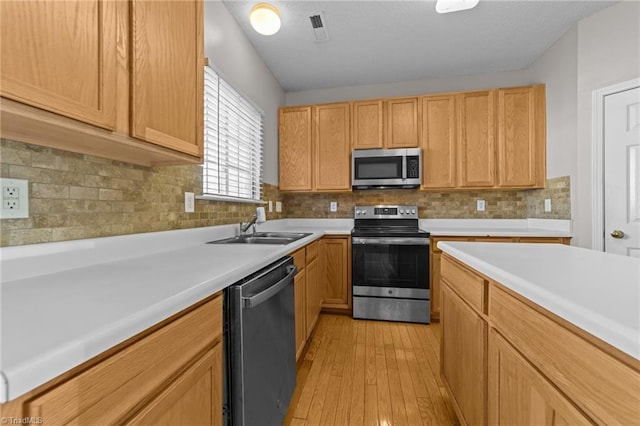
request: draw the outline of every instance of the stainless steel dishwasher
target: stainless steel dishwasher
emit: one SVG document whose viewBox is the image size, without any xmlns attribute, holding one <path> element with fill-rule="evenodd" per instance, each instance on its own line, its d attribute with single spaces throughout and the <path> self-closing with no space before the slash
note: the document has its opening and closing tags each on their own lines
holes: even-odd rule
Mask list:
<svg viewBox="0 0 640 426">
<path fill-rule="evenodd" d="M 281 425 L 286 414 L 296 383 L 294 292 L 293 282 L 296 268 L 291 257 L 287 256 L 225 289 L 224 312 L 225 375 L 224 398 L 224 424 L 234 426 Z"/>
</svg>

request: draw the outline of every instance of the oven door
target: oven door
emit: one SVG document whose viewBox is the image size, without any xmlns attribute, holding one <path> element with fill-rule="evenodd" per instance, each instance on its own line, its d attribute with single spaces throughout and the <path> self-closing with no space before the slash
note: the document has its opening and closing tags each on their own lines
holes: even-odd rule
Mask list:
<svg viewBox="0 0 640 426">
<path fill-rule="evenodd" d="M 370 153 L 364 154 L 354 151 L 353 155 L 352 174 L 352 186 L 370 186 L 401 185 L 405 183 L 406 171 L 405 157 L 402 155 L 389 155 L 389 153 L 384 153 L 387 155 L 373 155 Z M 375 150 L 376 152 L 383 150 Z"/>
<path fill-rule="evenodd" d="M 352 237 L 352 274 L 353 296 L 389 297 L 413 299 L 429 299 L 429 238 L 401 237 L 375 237 Z"/>
</svg>

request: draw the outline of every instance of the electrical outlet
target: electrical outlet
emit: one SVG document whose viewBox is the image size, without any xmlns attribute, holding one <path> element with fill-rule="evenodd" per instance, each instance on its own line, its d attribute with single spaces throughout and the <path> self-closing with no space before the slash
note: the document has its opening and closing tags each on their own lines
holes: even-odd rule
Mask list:
<svg viewBox="0 0 640 426">
<path fill-rule="evenodd" d="M 545 199 L 544 202 L 544 212 L 551 212 L 552 210 L 551 199 Z"/>
<path fill-rule="evenodd" d="M 476 209 L 478 211 L 485 211 L 485 200 L 477 200 L 477 204 Z"/>
<path fill-rule="evenodd" d="M 185 212 L 190 213 L 196 212 L 195 211 L 195 194 L 191 192 L 185 192 L 184 195 L 184 204 Z"/>
<path fill-rule="evenodd" d="M 3 189 L 3 199 L 9 199 L 15 197 L 19 197 L 19 188 L 15 186 L 4 186 Z"/>
<path fill-rule="evenodd" d="M 268 201 L 268 211 L 269 213 L 273 212 L 273 203 L 272 201 Z"/>
<path fill-rule="evenodd" d="M 11 200 L 3 199 L 3 209 L 7 209 L 14 210 L 12 209 L 18 210 L 19 208 L 19 200 Z"/>
<path fill-rule="evenodd" d="M 275 204 L 276 212 L 282 212 L 282 202 L 278 201 L 277 200 Z"/>
<path fill-rule="evenodd" d="M 29 218 L 29 189 L 27 180 L 19 179 L 0 178 L 0 182 L 2 201 L 0 212 L 0 218 Z"/>
<path fill-rule="evenodd" d="M 335 202 L 330 202 L 330 212 L 337 212 L 337 202 L 333 201 Z"/>
</svg>

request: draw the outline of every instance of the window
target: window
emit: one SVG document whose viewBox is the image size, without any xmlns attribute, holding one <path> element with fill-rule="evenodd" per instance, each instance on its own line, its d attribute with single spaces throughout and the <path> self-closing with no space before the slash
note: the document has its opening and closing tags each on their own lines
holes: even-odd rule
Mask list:
<svg viewBox="0 0 640 426">
<path fill-rule="evenodd" d="M 205 72 L 204 152 L 203 179 L 203 192 L 205 197 L 210 196 L 259 201 L 261 196 L 263 129 L 263 113 L 235 90 L 207 65 Z"/>
</svg>

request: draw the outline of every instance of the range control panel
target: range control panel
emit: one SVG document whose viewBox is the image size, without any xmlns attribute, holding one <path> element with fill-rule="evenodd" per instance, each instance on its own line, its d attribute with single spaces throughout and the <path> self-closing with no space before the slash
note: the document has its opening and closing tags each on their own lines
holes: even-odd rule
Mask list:
<svg viewBox="0 0 640 426">
<path fill-rule="evenodd" d="M 376 206 L 356 206 L 354 209 L 354 218 L 359 219 L 416 219 L 418 218 L 418 207 L 414 205 L 392 206 L 386 206 L 378 205 Z"/>
</svg>

